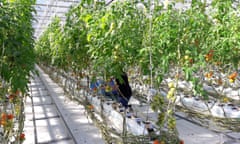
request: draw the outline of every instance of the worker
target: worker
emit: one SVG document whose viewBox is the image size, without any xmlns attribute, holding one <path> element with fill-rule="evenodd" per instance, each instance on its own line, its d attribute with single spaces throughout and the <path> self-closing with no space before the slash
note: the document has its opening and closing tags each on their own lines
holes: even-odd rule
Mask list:
<svg viewBox="0 0 240 144">
<path fill-rule="evenodd" d="M 128 108 L 128 103 L 132 95 L 132 91 L 128 81 L 128 77 L 126 73 L 127 72 L 122 72 L 121 77 L 120 75 L 120 79 L 118 78 L 116 78 L 116 83 L 118 87 L 119 97 L 118 95 L 118 100 L 122 105 L 123 106 L 126 108 Z"/>
</svg>

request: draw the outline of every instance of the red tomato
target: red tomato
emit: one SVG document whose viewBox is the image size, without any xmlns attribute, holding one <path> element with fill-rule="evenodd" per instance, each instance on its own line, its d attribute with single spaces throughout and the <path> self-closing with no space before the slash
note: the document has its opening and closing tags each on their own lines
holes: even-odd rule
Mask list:
<svg viewBox="0 0 240 144">
<path fill-rule="evenodd" d="M 19 140 L 24 140 L 25 138 L 25 134 L 23 133 L 21 133 L 19 137 L 21 139 Z"/>
<path fill-rule="evenodd" d="M 11 120 L 14 118 L 14 115 L 12 114 L 8 114 L 7 117 L 10 121 Z"/>
<path fill-rule="evenodd" d="M 7 118 L 7 114 L 6 113 L 2 113 L 1 116 L 1 120 L 6 120 Z"/>
</svg>

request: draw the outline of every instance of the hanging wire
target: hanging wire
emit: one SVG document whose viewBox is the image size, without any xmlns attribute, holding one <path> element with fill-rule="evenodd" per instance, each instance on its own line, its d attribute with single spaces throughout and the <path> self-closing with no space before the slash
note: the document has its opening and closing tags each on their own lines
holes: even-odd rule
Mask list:
<svg viewBox="0 0 240 144">
<path fill-rule="evenodd" d="M 150 6 L 150 17 L 149 32 L 149 44 L 150 42 L 149 47 L 149 53 L 150 65 L 149 69 L 150 67 L 150 85 L 152 89 L 153 87 L 153 71 L 152 56 L 152 22 L 154 7 L 154 0 Z"/>
<path fill-rule="evenodd" d="M 150 87 L 148 95 L 149 99 L 148 97 L 148 104 L 150 105 L 150 102 L 153 95 L 153 69 L 152 54 L 152 22 L 154 7 L 154 1 L 150 4 L 149 15 L 149 21 L 150 19 L 149 24 L 149 59 L 150 63 L 149 67 L 150 73 Z M 148 114 L 150 106 L 149 106 L 147 112 L 147 118 L 146 118 L 148 121 Z"/>
<path fill-rule="evenodd" d="M 151 2 L 150 0 L 149 13 L 149 17 L 148 15 L 149 21 L 149 38 L 148 36 L 149 40 L 148 38 L 149 42 L 149 58 L 150 64 L 149 62 L 150 66 L 149 64 L 150 76 L 150 88 L 148 92 L 148 102 L 147 109 L 146 122 L 148 121 L 150 108 L 151 97 L 154 95 L 153 88 L 153 66 L 152 62 L 153 64 L 152 59 L 152 22 L 154 7 L 154 1 Z M 143 136 L 144 134 L 146 129 L 146 125 L 143 131 Z"/>
</svg>

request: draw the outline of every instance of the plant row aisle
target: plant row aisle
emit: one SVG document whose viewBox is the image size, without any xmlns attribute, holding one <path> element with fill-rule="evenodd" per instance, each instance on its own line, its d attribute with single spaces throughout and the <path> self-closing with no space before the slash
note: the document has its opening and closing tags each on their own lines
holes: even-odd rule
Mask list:
<svg viewBox="0 0 240 144">
<path fill-rule="evenodd" d="M 158 89 L 165 84 L 165 80 L 170 78 L 172 80 L 167 89 L 167 102 L 162 95 L 158 93 L 148 99 L 152 99 L 151 105 L 154 110 L 159 112 L 157 124 L 162 131 L 166 125 L 169 131 L 173 136 L 177 137 L 176 122 L 174 115 L 175 111 L 176 96 L 180 90 L 178 83 L 180 81 L 186 81 L 192 85 L 189 91 L 193 95 L 199 96 L 202 100 L 206 101 L 210 99 L 209 94 L 204 89 L 205 83 L 211 86 L 226 87 L 239 87 L 238 74 L 240 46 L 240 10 L 231 1 L 217 0 L 213 0 L 211 4 L 196 0 L 192 0 L 191 7 L 184 9 L 176 9 L 174 3 L 165 4 L 157 1 L 146 2 L 132 1 L 116 2 L 108 6 L 100 2 L 91 2 L 86 0 L 81 2 L 78 6 L 72 8 L 67 14 L 66 24 L 62 25 L 58 17 L 55 18 L 48 28 L 41 36 L 36 43 L 35 47 L 38 57 L 39 63 L 59 69 L 72 74 L 77 79 L 87 76 L 92 80 L 100 76 L 106 80 L 113 76 L 119 78 L 122 70 L 127 71 L 130 76 L 138 75 L 137 79 L 142 80 L 143 75 L 148 77 L 142 82 L 151 88 Z M 217 93 L 216 99 L 223 102 L 234 101 L 223 94 Z"/>
<path fill-rule="evenodd" d="M 27 86 L 29 79 L 31 70 L 33 71 L 35 62 L 34 55 L 34 44 L 32 22 L 33 18 L 32 13 L 34 10 L 32 6 L 36 2 L 33 0 L 28 1 L 22 0 L 4 0 L 0 2 L 0 69 L 0 115 L 1 113 L 0 122 L 0 143 L 21 143 L 26 138 L 23 132 L 24 114 L 24 98 L 27 94 L 28 89 Z"/>
</svg>

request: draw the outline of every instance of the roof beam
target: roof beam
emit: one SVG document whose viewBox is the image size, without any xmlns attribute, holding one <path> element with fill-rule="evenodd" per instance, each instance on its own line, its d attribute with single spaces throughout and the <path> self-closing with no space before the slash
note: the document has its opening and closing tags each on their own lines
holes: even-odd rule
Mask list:
<svg viewBox="0 0 240 144">
<path fill-rule="evenodd" d="M 79 2 L 79 0 L 58 0 L 58 2 L 63 2 L 74 3 L 78 4 Z"/>
<path fill-rule="evenodd" d="M 37 14 L 39 12 L 44 12 L 44 10 L 36 10 Z M 59 12 L 55 12 L 58 13 L 66 13 L 66 11 L 57 11 Z M 48 10 L 51 11 L 55 11 L 53 10 Z"/>
<path fill-rule="evenodd" d="M 41 19 L 46 18 L 51 19 L 49 18 L 54 18 L 55 16 L 53 15 L 45 15 L 47 16 L 39 15 L 34 16 L 39 20 L 39 17 Z M 57 16 L 57 14 L 56 17 L 63 18 L 67 18 L 64 16 Z"/>
<path fill-rule="evenodd" d="M 34 6 L 40 6 L 47 7 L 51 7 L 64 8 L 70 8 L 70 6 L 59 5 L 55 5 L 45 4 L 37 4 Z"/>
</svg>

